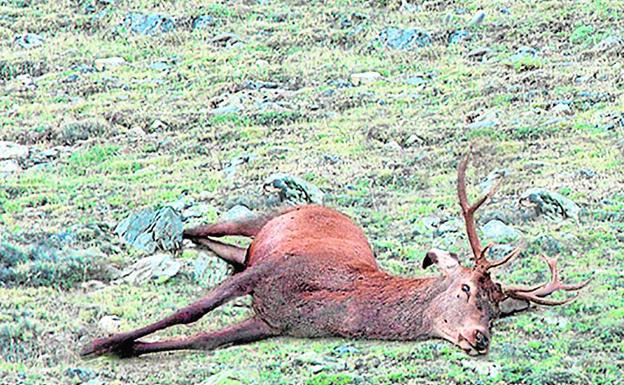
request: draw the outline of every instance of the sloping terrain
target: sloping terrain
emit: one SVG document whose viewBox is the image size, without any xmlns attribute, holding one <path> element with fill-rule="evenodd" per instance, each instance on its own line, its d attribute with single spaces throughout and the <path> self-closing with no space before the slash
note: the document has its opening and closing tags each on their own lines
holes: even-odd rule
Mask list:
<svg viewBox="0 0 624 385">
<path fill-rule="evenodd" d="M 556 1 L 298 1 L 244 0 L 240 1 L 2 0 L 0 4 L 0 142 L 0 212 L 0 383 L 11 384 L 622 384 L 624 357 L 624 2 L 618 0 Z M 423 255 L 432 246 L 467 253 L 455 190 L 456 165 L 471 143 L 475 153 L 469 176 L 474 196 L 488 177 L 506 176 L 497 197 L 480 212 L 480 226 L 498 218 L 525 249 L 521 257 L 496 275 L 502 282 L 535 284 L 549 277 L 539 254 L 557 255 L 566 280 L 577 281 L 593 275 L 593 282 L 572 305 L 537 309 L 496 323 L 490 355 L 473 359 L 445 341 L 398 343 L 371 341 L 275 339 L 211 352 L 161 354 L 126 360 L 103 358 L 83 362 L 77 353 L 83 344 L 105 332 L 107 319 L 122 330 L 141 326 L 199 297 L 229 273 L 225 265 L 190 248 L 172 257 L 182 266 L 175 276 L 137 284 L 117 281 L 120 273 L 145 256 L 113 234 L 118 223 L 141 209 L 175 205 L 189 213 L 185 225 L 213 222 L 234 206 L 261 212 L 274 209 L 279 199 L 264 185 L 275 172 L 299 177 L 324 191 L 324 203 L 348 214 L 364 228 L 384 269 L 402 275 L 438 274 L 420 270 Z M 250 314 L 248 298 L 218 309 L 191 327 L 177 327 L 157 335 L 168 336 L 220 328 Z M 568 198 L 579 212 L 574 216 L 555 201 L 537 200 L 523 195 L 532 188 L 543 188 L 552 196 Z"/>
</svg>

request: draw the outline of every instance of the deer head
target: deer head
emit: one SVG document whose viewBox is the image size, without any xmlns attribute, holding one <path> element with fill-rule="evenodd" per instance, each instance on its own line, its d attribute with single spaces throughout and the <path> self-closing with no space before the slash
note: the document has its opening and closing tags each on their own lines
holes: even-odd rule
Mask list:
<svg viewBox="0 0 624 385">
<path fill-rule="evenodd" d="M 492 269 L 502 266 L 520 254 L 520 248 L 515 248 L 507 255 L 499 260 L 491 261 L 487 259 L 487 253 L 493 244 L 483 247 L 478 237 L 474 213 L 497 191 L 498 183 L 485 195 L 471 205 L 468 200 L 465 179 L 466 170 L 470 153 L 460 163 L 458 169 L 457 191 L 468 238 L 472 251 L 473 267 L 466 267 L 461 265 L 456 255 L 437 249 L 433 249 L 427 253 L 423 261 L 423 269 L 435 263 L 444 275 L 442 283 L 446 289 L 433 300 L 429 310 L 434 334 L 451 342 L 472 355 L 484 354 L 488 352 L 491 335 L 490 331 L 492 322 L 498 318 L 516 313 L 528 309 L 531 303 L 548 306 L 562 305 L 575 300 L 577 293 L 563 300 L 555 300 L 546 298 L 558 290 L 569 292 L 578 290 L 586 286 L 590 280 L 575 284 L 564 284 L 560 281 L 556 258 L 543 257 L 550 269 L 551 281 L 532 287 L 521 287 L 505 286 L 492 280 L 490 273 Z"/>
</svg>

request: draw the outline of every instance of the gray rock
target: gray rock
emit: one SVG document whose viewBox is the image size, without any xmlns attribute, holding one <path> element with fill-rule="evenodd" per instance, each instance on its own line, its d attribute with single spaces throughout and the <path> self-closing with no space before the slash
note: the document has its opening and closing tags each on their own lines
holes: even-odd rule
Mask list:
<svg viewBox="0 0 624 385">
<path fill-rule="evenodd" d="M 448 43 L 451 44 L 458 44 L 470 39 L 471 36 L 469 32 L 465 30 L 457 30 L 450 34 L 448 38 Z"/>
<path fill-rule="evenodd" d="M 425 47 L 432 44 L 432 39 L 430 34 L 426 31 L 414 28 L 403 29 L 395 28 L 385 28 L 375 40 L 384 46 L 388 48 L 400 50 L 410 50 Z"/>
<path fill-rule="evenodd" d="M 519 47 L 515 54 L 510 57 L 510 61 L 513 63 L 521 60 L 525 58 L 526 57 L 536 57 L 538 56 L 538 52 L 535 48 L 526 46 L 523 46 Z"/>
<path fill-rule="evenodd" d="M 520 232 L 513 228 L 507 225 L 499 220 L 495 219 L 490 221 L 484 225 L 481 229 L 485 239 L 494 242 L 503 243 L 517 240 L 521 236 Z"/>
<path fill-rule="evenodd" d="M 404 80 L 404 83 L 410 85 L 415 86 L 423 84 L 425 84 L 429 81 L 428 80 L 420 76 L 414 76 Z"/>
<path fill-rule="evenodd" d="M 236 104 L 228 104 L 223 106 L 215 108 L 210 113 L 217 116 L 220 115 L 232 114 L 241 112 L 243 108 L 242 105 Z"/>
<path fill-rule="evenodd" d="M 0 177 L 5 177 L 12 174 L 22 171 L 21 167 L 17 161 L 12 159 L 10 160 L 6 160 L 0 161 Z"/>
<path fill-rule="evenodd" d="M 358 86 L 364 84 L 368 84 L 376 82 L 382 80 L 383 78 L 381 74 L 377 72 L 365 72 L 363 73 L 355 73 L 351 75 L 351 82 L 354 86 Z"/>
<path fill-rule="evenodd" d="M 578 220 L 581 208 L 571 200 L 560 194 L 543 188 L 534 188 L 528 190 L 521 195 L 520 204 L 526 207 L 533 207 L 536 211 L 537 215 L 542 215 L 549 219 L 558 221 L 570 218 Z"/>
<path fill-rule="evenodd" d="M 180 271 L 181 263 L 173 259 L 169 254 L 159 253 L 141 259 L 132 265 L 122 271 L 120 277 L 116 281 L 117 283 L 121 282 L 125 282 L 136 285 L 143 284 L 151 280 L 155 280 L 160 283 L 166 281 L 177 274 Z"/>
<path fill-rule="evenodd" d="M 195 18 L 192 23 L 192 29 L 194 30 L 201 29 L 205 29 L 216 25 L 216 21 L 214 17 L 210 15 L 202 15 Z"/>
<path fill-rule="evenodd" d="M 151 254 L 157 250 L 174 251 L 179 249 L 182 243 L 183 223 L 181 217 L 175 210 L 170 207 L 166 207 L 156 211 L 147 209 L 131 215 L 118 224 L 114 232 L 128 243 L 139 249 Z"/>
<path fill-rule="evenodd" d="M 470 130 L 482 129 L 487 128 L 493 128 L 495 127 L 500 123 L 496 120 L 479 120 L 481 121 L 476 121 L 467 125 L 466 128 Z"/>
<path fill-rule="evenodd" d="M 158 71 L 166 71 L 170 69 L 171 67 L 170 65 L 162 61 L 157 61 L 150 64 L 149 68 Z"/>
<path fill-rule="evenodd" d="M 222 33 L 212 38 L 211 41 L 212 42 L 221 46 L 232 46 L 242 42 L 242 40 L 237 34 L 231 33 Z"/>
<path fill-rule="evenodd" d="M 17 143 L 5 141 L 0 141 L 0 160 L 15 159 L 24 159 L 28 157 L 29 153 L 29 149 L 27 146 L 21 145 Z"/>
<path fill-rule="evenodd" d="M 256 216 L 247 206 L 241 205 L 235 205 L 222 215 L 220 217 L 220 221 L 227 222 L 238 222 L 247 220 L 255 218 Z"/>
<path fill-rule="evenodd" d="M 324 193 L 317 187 L 298 177 L 282 173 L 277 173 L 270 176 L 265 182 L 263 187 L 265 191 L 272 191 L 277 192 L 278 203 L 285 203 L 293 205 L 311 203 L 322 204 L 324 199 Z"/>
<path fill-rule="evenodd" d="M 463 223 L 459 218 L 454 218 L 440 223 L 434 233 L 434 237 L 440 237 L 448 235 L 450 233 L 456 233 L 460 231 L 463 227 Z"/>
<path fill-rule="evenodd" d="M 168 16 L 156 13 L 152 14 L 145 14 L 136 12 L 132 12 L 127 14 L 124 20 L 124 26 L 134 33 L 145 35 L 155 35 L 172 31 L 175 27 L 174 20 Z"/>
<path fill-rule="evenodd" d="M 488 193 L 499 181 L 506 177 L 510 175 L 510 170 L 505 168 L 501 169 L 496 169 L 489 173 L 485 179 L 479 185 L 481 192 L 484 194 Z"/>
<path fill-rule="evenodd" d="M 476 27 L 482 24 L 486 16 L 486 14 L 483 10 L 479 10 L 481 11 L 476 12 L 471 20 L 468 25 L 470 27 Z"/>
<path fill-rule="evenodd" d="M 94 68 L 98 71 L 104 71 L 104 70 L 125 65 L 126 63 L 125 59 L 120 57 L 108 57 L 110 58 L 106 58 L 96 59 L 94 62 Z"/>
<path fill-rule="evenodd" d="M 43 45 L 45 41 L 43 37 L 39 35 L 31 33 L 27 33 L 22 35 L 17 35 L 14 40 L 15 44 L 22 48 L 27 49 L 35 48 Z"/>
<path fill-rule="evenodd" d="M 211 288 L 216 286 L 225 280 L 229 276 L 231 275 L 232 270 L 228 263 L 214 256 L 209 255 L 205 252 L 201 251 L 198 256 L 193 262 L 193 280 L 203 288 Z"/>
</svg>

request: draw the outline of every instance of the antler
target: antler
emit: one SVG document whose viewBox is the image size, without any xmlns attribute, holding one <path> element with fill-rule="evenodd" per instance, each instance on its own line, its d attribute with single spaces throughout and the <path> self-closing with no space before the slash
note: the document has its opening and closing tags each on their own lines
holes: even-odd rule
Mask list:
<svg viewBox="0 0 624 385">
<path fill-rule="evenodd" d="M 506 296 L 516 299 L 525 300 L 542 305 L 551 306 L 562 305 L 570 302 L 577 298 L 578 294 L 576 294 L 563 300 L 552 300 L 544 298 L 559 290 L 569 292 L 573 292 L 581 289 L 587 285 L 591 280 L 591 278 L 576 284 L 564 284 L 560 281 L 559 274 L 557 267 L 557 258 L 550 258 L 542 253 L 542 257 L 549 267 L 552 281 L 532 287 L 506 287 L 502 289 Z"/>
<path fill-rule="evenodd" d="M 487 251 L 495 244 L 491 243 L 484 248 L 482 246 L 477 233 L 476 222 L 474 216 L 475 212 L 489 199 L 496 193 L 501 181 L 497 181 L 487 193 L 471 205 L 468 200 L 465 178 L 466 171 L 471 153 L 470 150 L 467 155 L 463 158 L 458 167 L 458 171 L 457 188 L 459 201 L 464 219 L 468 238 L 473 254 L 475 262 L 475 268 L 483 272 L 495 267 L 504 265 L 520 253 L 520 248 L 513 249 L 508 255 L 497 261 L 491 262 L 486 259 Z"/>
</svg>

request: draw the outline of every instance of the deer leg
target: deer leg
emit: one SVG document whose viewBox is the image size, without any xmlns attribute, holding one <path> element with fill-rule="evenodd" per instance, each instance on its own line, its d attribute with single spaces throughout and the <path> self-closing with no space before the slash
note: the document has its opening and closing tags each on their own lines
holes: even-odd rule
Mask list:
<svg viewBox="0 0 624 385">
<path fill-rule="evenodd" d="M 122 345 L 110 352 L 120 357 L 133 357 L 148 353 L 176 350 L 213 350 L 219 347 L 247 343 L 279 335 L 279 331 L 273 328 L 263 321 L 257 318 L 252 318 L 238 324 L 230 326 L 219 331 L 199 333 L 193 336 L 186 338 L 171 339 L 155 342 L 148 343 L 139 341 L 131 341 L 126 345 Z"/>
<path fill-rule="evenodd" d="M 207 238 L 197 238 L 192 241 L 197 244 L 205 247 L 216 254 L 219 257 L 229 263 L 239 272 L 244 270 L 247 250 L 244 248 L 228 244 Z"/>
<path fill-rule="evenodd" d="M 85 356 L 93 355 L 95 356 L 104 354 L 118 347 L 159 330 L 167 328 L 174 325 L 191 323 L 199 320 L 202 316 L 231 299 L 248 294 L 252 291 L 256 284 L 271 268 L 271 264 L 263 264 L 244 271 L 229 278 L 214 289 L 206 296 L 200 300 L 175 312 L 167 317 L 161 320 L 141 328 L 131 331 L 116 334 L 106 338 L 96 339 L 82 349 L 80 355 Z"/>
<path fill-rule="evenodd" d="M 272 219 L 278 216 L 297 209 L 297 207 L 291 207 L 280 211 L 251 218 L 246 220 L 221 222 L 209 225 L 204 225 L 189 229 L 185 229 L 183 234 L 184 238 L 189 239 L 204 238 L 209 236 L 218 237 L 231 235 L 232 236 L 244 236 L 253 237 L 261 230 L 264 225 Z"/>
</svg>

